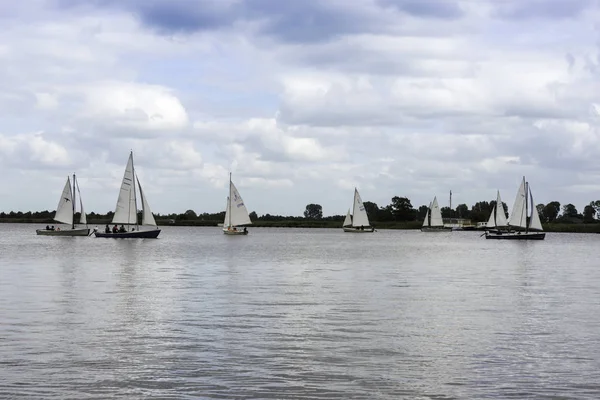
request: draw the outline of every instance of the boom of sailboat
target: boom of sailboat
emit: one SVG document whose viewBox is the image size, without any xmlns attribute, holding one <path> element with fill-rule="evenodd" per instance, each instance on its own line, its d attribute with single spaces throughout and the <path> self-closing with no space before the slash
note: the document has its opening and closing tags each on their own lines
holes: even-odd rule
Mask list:
<svg viewBox="0 0 600 400">
<path fill-rule="evenodd" d="M 107 224 L 103 231 L 96 229 L 91 233 L 96 237 L 103 238 L 157 238 L 161 231 L 158 227 L 135 170 L 133 152 L 130 152 L 122 180 L 111 224 Z M 535 240 L 543 240 L 545 236 L 529 184 L 523 176 L 510 215 L 508 219 L 498 190 L 496 201 L 489 216 L 484 233 L 486 239 Z M 60 197 L 54 220 L 67 226 L 65 228 L 50 226 L 36 230 L 37 235 L 52 236 L 91 236 L 76 175 L 72 174 L 73 181 L 68 177 Z M 247 208 L 238 190 L 234 184 L 230 172 L 229 179 L 229 190 L 227 198 L 222 232 L 227 235 L 236 236 L 245 236 L 249 233 L 247 226 L 252 224 Z M 342 225 L 343 232 L 360 233 L 375 232 L 375 228 L 371 224 L 364 204 L 357 188 L 355 188 L 352 209 L 349 209 Z M 453 228 L 445 224 L 441 212 L 436 195 L 427 208 L 421 232 L 451 232 Z M 80 217 L 78 225 L 85 225 L 85 229 L 75 224 L 77 196 L 79 200 Z M 138 200 L 142 211 L 138 212 Z"/>
</svg>

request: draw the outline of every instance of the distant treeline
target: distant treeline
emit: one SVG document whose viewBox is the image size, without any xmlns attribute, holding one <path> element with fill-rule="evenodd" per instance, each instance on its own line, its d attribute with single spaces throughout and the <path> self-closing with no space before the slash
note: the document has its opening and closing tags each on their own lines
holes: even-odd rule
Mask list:
<svg viewBox="0 0 600 400">
<path fill-rule="evenodd" d="M 565 231 L 595 231 L 600 228 L 595 226 L 583 227 L 583 225 L 597 224 L 596 215 L 600 216 L 600 199 L 585 206 L 581 214 L 573 204 L 562 205 L 557 201 L 536 206 L 545 229 Z M 373 226 L 383 229 L 418 229 L 427 212 L 427 206 L 423 205 L 415 209 L 408 198 L 395 196 L 388 205 L 380 207 L 376 203 L 367 201 L 363 203 Z M 254 226 L 287 227 L 340 227 L 346 215 L 323 216 L 322 205 L 312 203 L 306 206 L 302 216 L 285 216 L 266 214 L 258 216 L 256 212 L 249 213 Z M 155 215 L 157 224 L 164 225 L 214 226 L 223 222 L 225 212 L 196 214 L 192 209 L 180 214 Z M 456 208 L 444 207 L 440 208 L 444 219 L 467 219 L 473 224 L 487 221 L 496 201 L 479 201 L 469 208 L 466 204 L 459 204 Z M 0 212 L 0 222 L 53 224 L 54 211 L 45 211 L 36 212 Z M 113 212 L 102 214 L 92 212 L 87 215 L 88 224 L 95 225 L 109 224 L 112 220 Z M 503 206 L 508 216 L 508 206 L 503 202 Z M 78 214 L 75 221 L 79 220 Z"/>
</svg>

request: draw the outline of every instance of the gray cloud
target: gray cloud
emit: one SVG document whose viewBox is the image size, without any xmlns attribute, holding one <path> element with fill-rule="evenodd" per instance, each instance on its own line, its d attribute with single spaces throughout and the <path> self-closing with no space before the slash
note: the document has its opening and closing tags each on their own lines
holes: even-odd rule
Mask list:
<svg viewBox="0 0 600 400">
<path fill-rule="evenodd" d="M 458 4 L 447 0 L 440 0 L 423 2 L 416 0 L 378 0 L 375 8 L 367 2 L 358 1 L 352 2 L 333 0 L 326 1 L 314 0 L 292 1 L 268 0 L 199 0 L 192 2 L 185 0 L 92 0 L 84 3 L 74 0 L 56 0 L 56 6 L 63 9 L 120 9 L 133 13 L 148 27 L 168 34 L 181 32 L 188 33 L 219 30 L 225 28 L 232 28 L 236 23 L 243 22 L 258 24 L 258 31 L 261 35 L 290 43 L 312 43 L 330 40 L 338 36 L 359 33 L 388 31 L 402 25 L 402 15 L 428 19 L 455 19 L 464 15 Z M 395 17 L 389 15 L 389 8 L 400 12 Z M 380 18 L 385 15 L 389 17 L 384 21 Z"/>
<path fill-rule="evenodd" d="M 377 0 L 378 3 L 384 6 L 391 6 L 407 14 L 417 17 L 425 18 L 448 19 L 456 19 L 462 17 L 464 13 L 459 4 L 451 0 Z"/>
<path fill-rule="evenodd" d="M 551 19 L 559 19 L 574 18 L 578 16 L 586 9 L 592 7 L 595 3 L 591 0 L 527 0 L 529 1 L 499 2 L 496 11 L 496 15 L 502 18 L 519 20 L 544 18 Z"/>
</svg>

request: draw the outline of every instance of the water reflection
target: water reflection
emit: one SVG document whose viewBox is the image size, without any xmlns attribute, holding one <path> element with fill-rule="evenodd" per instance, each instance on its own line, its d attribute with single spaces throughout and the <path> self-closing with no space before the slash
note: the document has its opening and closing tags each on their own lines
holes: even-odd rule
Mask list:
<svg viewBox="0 0 600 400">
<path fill-rule="evenodd" d="M 381 231 L 371 235 L 346 235 L 337 230 L 253 229 L 250 236 L 232 239 L 211 228 L 166 228 L 160 240 L 42 240 L 32 235 L 29 225 L 16 229 L 9 244 L 0 227 L 6 248 L 0 259 L 0 353 L 0 397 L 58 398 L 107 397 L 206 398 L 536 398 L 556 396 L 598 398 L 598 385 L 596 333 L 600 327 L 597 290 L 600 274 L 594 256 L 596 236 L 548 236 L 545 242 L 509 243 L 485 240 L 467 232 L 438 236 L 434 242 L 418 232 Z"/>
</svg>

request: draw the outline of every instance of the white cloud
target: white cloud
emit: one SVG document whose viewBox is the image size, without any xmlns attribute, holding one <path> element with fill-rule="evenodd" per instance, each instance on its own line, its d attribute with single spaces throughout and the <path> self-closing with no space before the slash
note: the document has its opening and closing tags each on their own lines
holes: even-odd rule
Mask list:
<svg viewBox="0 0 600 400">
<path fill-rule="evenodd" d="M 393 195 L 408 195 L 416 207 L 451 189 L 467 204 L 493 197 L 497 188 L 512 193 L 524 173 L 536 188 L 536 200 L 585 203 L 598 196 L 589 178 L 596 176 L 600 137 L 598 129 L 600 74 L 595 24 L 600 9 L 576 4 L 564 19 L 556 2 L 541 11 L 530 7 L 510 8 L 490 2 L 448 2 L 436 5 L 367 0 L 351 2 L 249 3 L 236 7 L 189 9 L 187 2 L 145 4 L 126 0 L 53 9 L 53 3 L 18 3 L 2 6 L 3 34 L 0 43 L 0 105 L 6 115 L 0 123 L 0 163 L 9 186 L 28 179 L 32 187 L 51 192 L 64 175 L 77 169 L 90 210 L 112 210 L 128 151 L 133 148 L 151 205 L 157 212 L 222 210 L 229 171 L 244 191 L 243 196 L 258 212 L 300 213 L 306 202 L 318 202 L 331 212 L 344 212 L 354 185 L 359 187 L 364 199 L 387 205 Z M 166 4 L 175 12 L 168 21 L 155 11 Z M 37 209 L 54 207 L 34 195 L 40 202 L 26 204 Z M 8 210 L 23 204 L 13 196 L 4 205 Z"/>
</svg>

